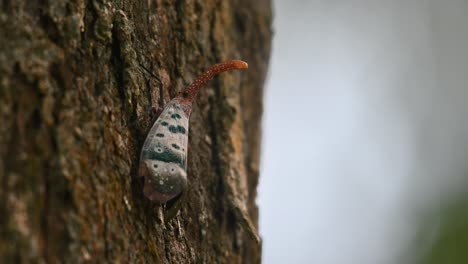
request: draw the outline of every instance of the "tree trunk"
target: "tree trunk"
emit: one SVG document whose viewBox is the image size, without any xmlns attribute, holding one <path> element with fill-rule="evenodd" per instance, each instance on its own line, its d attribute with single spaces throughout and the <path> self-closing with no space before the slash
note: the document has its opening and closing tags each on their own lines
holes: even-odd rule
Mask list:
<svg viewBox="0 0 468 264">
<path fill-rule="evenodd" d="M 262 88 L 268 65 L 271 35 L 271 3 L 267 0 L 190 1 L 160 0 L 152 1 L 58 0 L 38 1 L 16 0 L 0 0 L 0 263 L 111 262 L 126 263 L 260 263 L 261 246 L 254 238 L 258 214 L 255 202 L 259 165 L 260 124 L 262 108 Z M 241 59 L 250 63 L 247 71 L 223 73 L 198 94 L 192 113 L 189 135 L 187 202 L 183 203 L 178 214 L 170 221 L 164 221 L 164 208 L 148 201 L 142 193 L 143 181 L 136 177 L 141 147 L 152 122 L 148 112 L 151 106 L 162 106 L 211 65 L 231 59 Z"/>
</svg>

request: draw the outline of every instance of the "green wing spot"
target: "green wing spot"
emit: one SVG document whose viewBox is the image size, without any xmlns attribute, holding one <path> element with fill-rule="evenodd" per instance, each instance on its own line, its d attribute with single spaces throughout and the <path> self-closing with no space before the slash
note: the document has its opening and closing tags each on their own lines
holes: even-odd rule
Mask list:
<svg viewBox="0 0 468 264">
<path fill-rule="evenodd" d="M 164 134 L 160 133 L 157 133 L 156 136 L 161 138 L 164 137 Z"/>
<path fill-rule="evenodd" d="M 178 128 L 176 126 L 170 125 L 172 126 L 168 126 L 170 127 L 168 128 L 170 132 L 175 133 L 179 132 L 178 131 Z"/>
<path fill-rule="evenodd" d="M 178 150 L 181 148 L 176 144 L 172 144 L 171 146 L 176 149 Z"/>
<path fill-rule="evenodd" d="M 164 121 L 160 124 L 163 126 L 167 126 L 168 124 L 168 122 Z"/>
<path fill-rule="evenodd" d="M 186 133 L 186 129 L 182 126 L 178 125 L 177 128 L 178 132 L 182 134 L 185 134 Z"/>
<path fill-rule="evenodd" d="M 172 114 L 171 117 L 174 119 L 181 119 L 181 116 L 179 114 L 175 113 L 176 114 Z"/>
<path fill-rule="evenodd" d="M 183 162 L 185 157 L 182 155 L 178 154 L 163 146 L 159 145 L 157 148 L 159 147 L 164 151 L 160 153 L 156 152 L 154 147 L 147 149 L 143 151 L 143 157 L 146 159 L 156 160 L 166 162 L 178 163 L 182 166 L 184 166 Z"/>
</svg>

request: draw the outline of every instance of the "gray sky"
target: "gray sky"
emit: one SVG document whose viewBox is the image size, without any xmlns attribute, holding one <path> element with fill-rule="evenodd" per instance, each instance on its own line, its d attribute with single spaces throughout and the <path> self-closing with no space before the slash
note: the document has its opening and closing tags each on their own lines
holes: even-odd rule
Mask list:
<svg viewBox="0 0 468 264">
<path fill-rule="evenodd" d="M 264 240 L 264 263 L 377 264 L 402 263 L 401 256 L 414 237 L 425 209 L 440 205 L 447 193 L 454 193 L 462 180 L 468 163 L 468 103 L 468 0 L 427 1 L 324 0 L 277 0 L 275 4 L 275 34 L 269 81 L 266 87 L 264 116 L 262 170 L 259 192 L 260 230 Z"/>
</svg>

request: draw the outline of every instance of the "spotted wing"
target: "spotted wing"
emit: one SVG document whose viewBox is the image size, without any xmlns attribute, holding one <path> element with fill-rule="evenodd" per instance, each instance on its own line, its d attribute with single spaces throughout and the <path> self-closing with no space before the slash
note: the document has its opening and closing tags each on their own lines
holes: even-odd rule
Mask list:
<svg viewBox="0 0 468 264">
<path fill-rule="evenodd" d="M 186 164 L 188 136 L 188 117 L 176 101 L 170 101 L 166 106 L 161 114 L 153 125 L 146 139 L 141 153 L 139 169 L 139 175 L 145 177 L 144 193 L 150 200 L 164 203 L 178 196 L 185 188 L 187 184 Z"/>
</svg>

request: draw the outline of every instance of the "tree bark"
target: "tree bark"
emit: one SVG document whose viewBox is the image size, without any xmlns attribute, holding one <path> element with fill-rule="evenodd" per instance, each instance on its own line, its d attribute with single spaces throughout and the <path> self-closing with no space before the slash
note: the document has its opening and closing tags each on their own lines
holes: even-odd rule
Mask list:
<svg viewBox="0 0 468 264">
<path fill-rule="evenodd" d="M 186 1 L 166 0 L 144 1 L 85 1 L 81 0 L 59 1 L 0 0 L 0 263 L 83 263 L 115 262 L 120 263 L 259 263 L 261 254 L 261 244 L 256 243 L 252 224 L 257 225 L 258 213 L 255 201 L 258 178 L 263 85 L 269 61 L 272 17 L 270 1 L 226 0 Z M 189 185 L 187 202 L 182 204 L 179 212 L 171 221 L 164 221 L 164 207 L 152 203 L 144 197 L 142 180 L 136 177 L 141 147 L 152 122 L 148 112 L 151 106 L 162 106 L 211 65 L 231 59 L 241 59 L 250 63 L 247 71 L 225 73 L 211 82 L 197 97 L 190 122 L 188 164 Z"/>
</svg>

